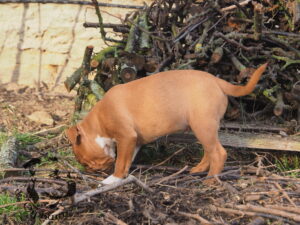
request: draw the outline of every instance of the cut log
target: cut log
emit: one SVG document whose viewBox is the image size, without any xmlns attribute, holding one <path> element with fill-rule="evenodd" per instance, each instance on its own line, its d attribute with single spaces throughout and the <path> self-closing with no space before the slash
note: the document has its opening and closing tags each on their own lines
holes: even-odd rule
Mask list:
<svg viewBox="0 0 300 225">
<path fill-rule="evenodd" d="M 79 81 L 80 81 L 83 70 L 83 68 L 81 67 L 76 70 L 75 71 L 69 78 L 68 76 L 65 82 L 64 81 L 65 87 L 69 93 L 73 88 L 74 88 Z"/>
<path fill-rule="evenodd" d="M 144 68 L 146 71 L 152 73 L 156 71 L 158 67 L 158 65 L 157 61 L 151 59 L 150 61 L 149 59 L 147 63 L 145 63 Z"/>
<path fill-rule="evenodd" d="M 129 66 L 125 64 L 121 66 L 120 76 L 123 82 L 126 83 L 135 79 L 137 74 L 137 70 L 136 70 L 135 66 Z"/>
<path fill-rule="evenodd" d="M 83 61 L 81 67 L 76 70 L 70 77 L 68 77 L 64 83 L 66 88 L 68 92 L 70 92 L 80 80 L 83 76 L 87 76 L 90 71 L 90 61 L 94 46 L 87 46 L 85 50 Z"/>
<path fill-rule="evenodd" d="M 9 137 L 6 142 L 3 143 L 0 150 L 0 168 L 4 169 L 16 167 L 17 157 L 18 156 L 17 141 L 15 137 Z M 7 176 L 7 174 L 0 174 L 0 175 Z"/>
<path fill-rule="evenodd" d="M 223 48 L 221 47 L 217 47 L 214 51 L 211 57 L 210 62 L 209 64 L 212 65 L 217 63 L 222 59 L 223 55 Z"/>
<path fill-rule="evenodd" d="M 104 89 L 95 81 L 93 80 L 94 81 L 90 81 L 90 88 L 92 92 L 96 97 L 97 101 L 101 100 L 103 97 L 105 93 Z"/>
<path fill-rule="evenodd" d="M 114 45 L 116 46 L 112 46 L 105 48 L 98 53 L 93 56 L 91 62 L 91 67 L 94 68 L 98 67 L 99 64 L 110 54 L 114 54 L 118 47 L 120 47 L 120 45 Z"/>
</svg>

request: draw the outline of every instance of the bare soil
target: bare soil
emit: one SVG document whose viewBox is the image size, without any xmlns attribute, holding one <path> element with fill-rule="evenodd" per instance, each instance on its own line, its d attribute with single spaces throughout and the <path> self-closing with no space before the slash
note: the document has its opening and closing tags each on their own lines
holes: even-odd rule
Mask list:
<svg viewBox="0 0 300 225">
<path fill-rule="evenodd" d="M 8 132 L 14 131 L 21 132 L 32 132 L 39 131 L 42 129 L 48 129 L 55 126 L 62 124 L 66 124 L 69 120 L 70 116 L 73 111 L 74 104 L 72 95 L 67 94 L 67 92 L 63 93 L 64 92 L 59 93 L 51 92 L 45 87 L 38 91 L 34 88 L 30 88 L 26 86 L 22 86 L 11 84 L 0 85 L 0 108 L 1 112 L 0 123 L 0 130 Z M 54 120 L 53 126 L 49 125 L 35 123 L 28 119 L 29 115 L 36 111 L 40 111 L 42 110 L 48 112 Z"/>
</svg>

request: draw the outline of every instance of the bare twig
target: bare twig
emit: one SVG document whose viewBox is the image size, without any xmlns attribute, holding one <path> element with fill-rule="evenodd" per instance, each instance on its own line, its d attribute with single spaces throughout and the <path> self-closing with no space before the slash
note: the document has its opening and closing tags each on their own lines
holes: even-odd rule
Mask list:
<svg viewBox="0 0 300 225">
<path fill-rule="evenodd" d="M 295 207 L 297 207 L 297 206 L 294 202 L 289 196 L 283 188 L 276 182 L 274 184 L 281 192 L 286 199 Z"/>
<path fill-rule="evenodd" d="M 126 225 L 128 224 L 114 216 L 112 213 L 108 212 L 106 212 L 105 215 L 107 218 L 107 219 L 111 220 L 114 224 L 121 225 Z"/>
<path fill-rule="evenodd" d="M 260 216 L 264 217 L 278 220 L 278 219 L 282 220 L 286 220 L 282 218 L 277 216 L 264 213 L 250 212 L 252 211 L 241 210 L 229 208 L 217 207 L 213 205 L 211 205 L 210 208 L 212 211 L 217 212 L 221 212 L 229 214 L 234 214 L 242 216 L 248 215 L 246 216 Z M 294 224 L 296 223 L 291 223 Z"/>
<path fill-rule="evenodd" d="M 232 39 L 230 39 L 225 35 L 219 32 L 215 32 L 215 36 L 220 37 L 226 41 L 227 42 L 237 46 L 238 47 L 244 49 L 242 50 L 251 51 L 256 50 L 259 48 L 257 47 L 247 47 L 242 44 L 241 44 L 236 41 Z"/>
<path fill-rule="evenodd" d="M 45 225 L 49 224 L 50 221 L 58 215 L 62 213 L 63 211 L 64 213 L 65 208 L 61 206 L 57 209 L 57 210 L 50 215 L 49 218 L 44 221 L 41 225 Z"/>
<path fill-rule="evenodd" d="M 87 181 L 88 177 L 81 173 L 78 169 L 74 167 L 69 163 L 67 161 L 63 160 L 63 163 L 70 168 L 76 173 L 79 174 L 80 178 L 81 176 L 83 180 L 86 185 L 88 186 L 88 185 Z"/>
<path fill-rule="evenodd" d="M 237 8 L 237 6 L 236 5 L 232 5 L 221 9 L 220 11 L 223 12 L 232 10 Z M 240 6 L 244 6 L 248 4 L 248 3 L 252 1 L 250 0 L 246 0 L 244 1 L 239 3 Z"/>
<path fill-rule="evenodd" d="M 49 134 L 56 134 L 60 132 L 65 128 L 66 128 L 66 125 L 64 124 L 60 124 L 62 125 L 59 125 L 55 127 L 44 130 L 39 131 L 32 134 L 33 135 L 38 135 L 45 136 Z"/>
<path fill-rule="evenodd" d="M 128 176 L 128 177 L 124 179 L 119 182 L 114 183 L 110 185 L 106 185 L 102 187 L 97 188 L 93 190 L 88 191 L 84 193 L 79 193 L 75 194 L 74 199 L 74 204 L 76 204 L 80 202 L 90 198 L 91 197 L 108 191 L 113 190 L 119 187 L 133 182 L 145 190 L 149 192 L 153 192 L 153 190 L 145 184 L 139 180 L 135 177 L 131 175 Z"/>
<path fill-rule="evenodd" d="M 209 221 L 205 219 L 199 215 L 198 214 L 194 214 L 178 211 L 175 212 L 183 216 L 190 218 L 192 218 L 198 221 L 199 222 L 201 223 L 199 224 L 206 225 L 212 225 L 214 224 Z"/>
<path fill-rule="evenodd" d="M 297 214 L 299 214 L 300 216 L 300 208 L 298 207 L 283 206 L 277 205 L 266 205 L 266 207 L 280 210 L 291 212 Z"/>
<path fill-rule="evenodd" d="M 245 210 L 249 210 L 255 212 L 261 213 L 265 213 L 270 214 L 287 218 L 293 220 L 297 222 L 300 222 L 300 215 L 288 212 L 283 211 L 281 210 L 268 208 L 260 206 L 250 205 L 252 204 L 248 204 L 246 205 L 236 205 L 235 207 L 239 209 L 244 211 Z"/>
<path fill-rule="evenodd" d="M 171 175 L 158 180 L 159 181 L 152 181 L 151 184 L 160 184 L 167 181 L 180 174 L 187 170 L 188 166 L 183 167 L 180 171 L 179 171 L 175 173 L 171 174 Z"/>
<path fill-rule="evenodd" d="M 142 172 L 144 173 L 150 170 L 158 167 L 162 165 L 167 162 L 176 155 L 182 152 L 185 148 L 184 146 L 183 148 L 181 148 L 175 152 L 173 154 L 163 161 L 157 164 L 152 166 L 144 171 Z"/>
</svg>

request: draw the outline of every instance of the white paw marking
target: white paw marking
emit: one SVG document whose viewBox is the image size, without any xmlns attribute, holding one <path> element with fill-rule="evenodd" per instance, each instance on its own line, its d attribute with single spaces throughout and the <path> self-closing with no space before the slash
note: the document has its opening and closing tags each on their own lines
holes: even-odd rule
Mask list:
<svg viewBox="0 0 300 225">
<path fill-rule="evenodd" d="M 113 158 L 117 157 L 116 156 L 115 147 L 115 140 L 110 138 L 104 137 L 100 137 L 98 134 L 95 140 L 95 141 L 99 146 L 100 147 L 104 150 L 105 154 Z"/>
<path fill-rule="evenodd" d="M 110 176 L 103 180 L 101 183 L 105 185 L 112 184 L 120 181 L 124 179 L 113 176 L 115 175 L 110 175 Z"/>
</svg>

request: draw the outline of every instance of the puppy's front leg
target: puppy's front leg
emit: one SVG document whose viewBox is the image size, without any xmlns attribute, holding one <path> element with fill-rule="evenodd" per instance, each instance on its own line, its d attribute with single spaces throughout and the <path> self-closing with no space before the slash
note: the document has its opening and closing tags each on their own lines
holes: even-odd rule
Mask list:
<svg viewBox="0 0 300 225">
<path fill-rule="evenodd" d="M 113 175 L 109 176 L 109 177 L 102 181 L 102 184 L 111 184 L 117 182 L 121 180 L 127 176 L 134 156 L 134 152 L 136 148 L 136 137 L 127 137 L 125 138 L 121 138 L 117 143 L 117 157 L 115 165 L 115 169 Z"/>
</svg>

